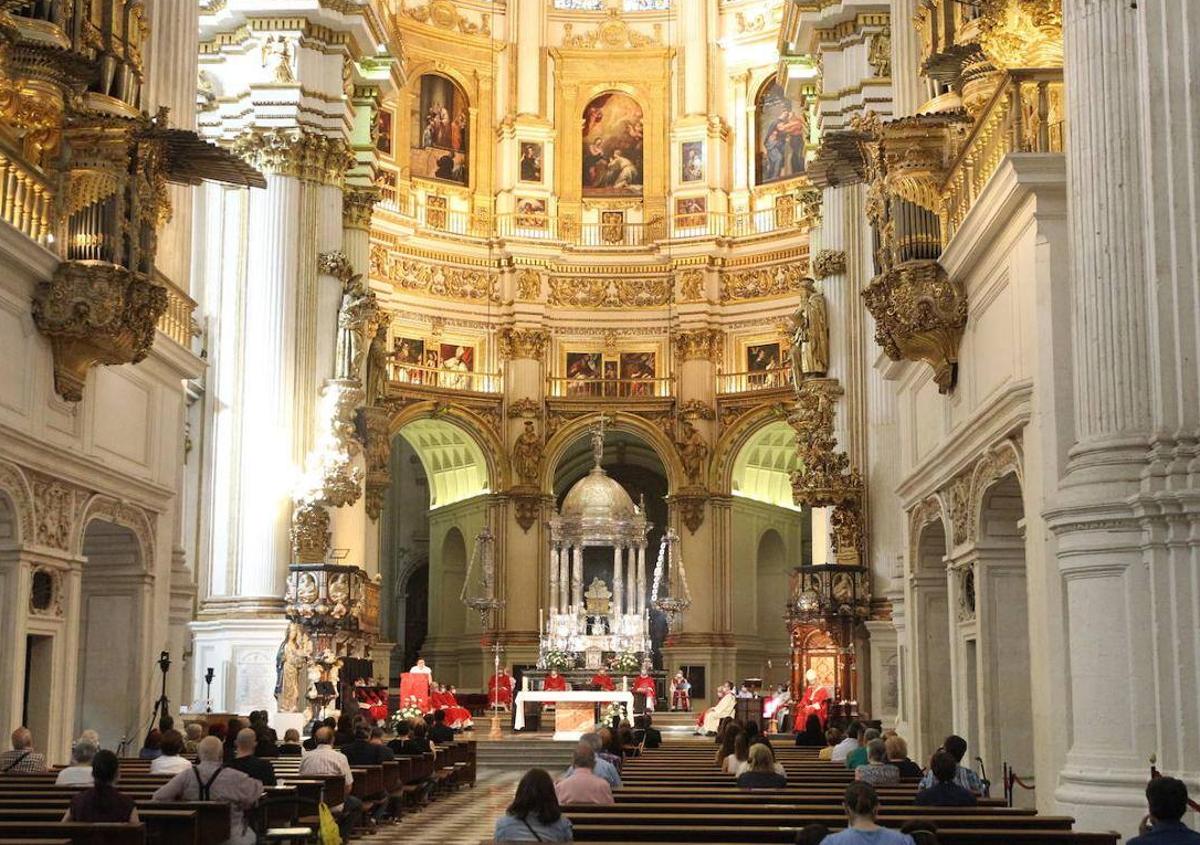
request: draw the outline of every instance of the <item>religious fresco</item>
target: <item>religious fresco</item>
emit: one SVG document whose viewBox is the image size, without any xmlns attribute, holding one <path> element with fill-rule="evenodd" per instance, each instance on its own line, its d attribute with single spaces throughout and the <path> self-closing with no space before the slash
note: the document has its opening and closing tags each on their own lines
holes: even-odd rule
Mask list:
<svg viewBox="0 0 1200 845">
<path fill-rule="evenodd" d="M 536 142 L 524 142 L 520 142 L 519 162 L 519 181 L 540 184 L 543 180 L 543 165 L 544 157 L 543 144 Z"/>
<path fill-rule="evenodd" d="M 756 184 L 763 185 L 801 175 L 805 169 L 805 147 L 808 131 L 804 101 L 791 99 L 772 78 L 762 87 L 756 100 L 755 117 L 755 162 Z"/>
<path fill-rule="evenodd" d="M 680 156 L 681 168 L 681 181 L 687 183 L 704 181 L 705 175 L 704 141 L 687 141 L 682 143 Z"/>
<path fill-rule="evenodd" d="M 425 74 L 419 80 L 419 97 L 414 98 L 411 119 L 411 139 L 410 164 L 412 176 L 436 179 L 466 185 L 468 181 L 468 163 L 470 149 L 468 103 L 466 96 L 452 80 L 436 74 Z"/>
<path fill-rule="evenodd" d="M 641 196 L 643 191 L 643 112 L 641 107 L 632 97 L 620 92 L 605 92 L 592 100 L 584 110 L 582 118 L 582 187 L 584 197 L 625 196 Z"/>
</svg>

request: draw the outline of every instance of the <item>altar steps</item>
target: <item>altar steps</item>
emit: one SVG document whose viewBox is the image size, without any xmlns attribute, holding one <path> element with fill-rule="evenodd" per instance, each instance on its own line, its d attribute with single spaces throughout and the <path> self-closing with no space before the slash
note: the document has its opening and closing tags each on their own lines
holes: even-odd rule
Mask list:
<svg viewBox="0 0 1200 845">
<path fill-rule="evenodd" d="M 535 739 L 508 738 L 501 740 L 478 739 L 477 744 L 477 763 L 479 767 L 493 770 L 543 768 L 554 774 L 570 766 L 575 742 L 554 742 L 547 733 L 543 738 Z"/>
</svg>

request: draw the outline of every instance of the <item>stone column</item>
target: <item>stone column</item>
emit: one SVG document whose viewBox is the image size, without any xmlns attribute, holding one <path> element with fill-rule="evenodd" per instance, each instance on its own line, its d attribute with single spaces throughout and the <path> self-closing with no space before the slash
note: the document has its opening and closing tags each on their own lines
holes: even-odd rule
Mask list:
<svg viewBox="0 0 1200 845">
<path fill-rule="evenodd" d="M 628 547 L 626 555 L 627 577 L 625 580 L 625 602 L 626 612 L 630 614 L 638 613 L 636 594 L 637 581 L 636 572 L 636 559 L 637 553 L 634 547 Z"/>
<path fill-rule="evenodd" d="M 582 545 L 575 545 L 573 552 L 573 571 L 571 580 L 572 596 L 572 601 L 577 613 L 583 604 L 583 549 Z"/>
<path fill-rule="evenodd" d="M 1165 125 L 1150 125 L 1148 115 L 1186 115 L 1188 92 L 1181 87 L 1184 102 L 1168 102 L 1155 87 L 1154 70 L 1189 71 L 1186 45 L 1176 41 L 1177 52 L 1144 41 L 1143 20 L 1151 13 L 1123 0 L 1066 0 L 1063 5 L 1069 221 L 1073 318 L 1075 439 L 1057 498 L 1046 510 L 1047 524 L 1057 536 L 1057 558 L 1063 584 L 1070 676 L 1057 698 L 1067 706 L 1066 734 L 1070 743 L 1054 795 L 1062 812 L 1077 816 L 1082 826 L 1130 829 L 1143 811 L 1147 755 L 1189 734 L 1195 742 L 1195 672 L 1180 675 L 1195 653 L 1178 666 L 1170 659 L 1155 663 L 1156 648 L 1176 642 L 1195 625 L 1194 562 L 1177 562 L 1193 571 L 1170 574 L 1171 590 L 1180 590 L 1186 621 L 1173 615 L 1173 598 L 1157 591 L 1166 584 L 1154 578 L 1156 564 L 1175 563 L 1167 546 L 1153 547 L 1171 532 L 1155 536 L 1128 505 L 1150 463 L 1153 389 L 1159 371 L 1151 357 L 1149 305 L 1164 292 L 1155 277 L 1159 263 L 1147 265 L 1146 229 L 1172 228 L 1173 205 L 1154 215 L 1142 159 L 1162 143 Z M 1168 194 L 1191 169 L 1190 164 L 1174 174 L 1168 166 L 1159 185 Z M 1168 723 L 1158 723 L 1160 691 L 1173 701 Z M 1182 3 L 1174 11 L 1155 11 L 1156 20 L 1187 20 Z M 1183 691 L 1193 717 L 1189 726 L 1182 704 L 1166 689 Z M 1187 754 L 1174 758 L 1175 765 L 1195 764 Z M 1184 360 L 1173 348 L 1162 360 Z"/>
<path fill-rule="evenodd" d="M 561 547 L 557 545 L 552 548 L 551 556 L 549 594 L 549 603 L 548 614 L 552 615 L 558 612 L 559 569 L 560 565 Z"/>
<path fill-rule="evenodd" d="M 643 614 L 646 609 L 646 571 L 645 546 L 643 545 L 638 547 L 637 554 L 637 585 L 636 606 L 638 614 Z"/>
<path fill-rule="evenodd" d="M 559 608 L 559 613 L 567 613 L 570 607 L 571 583 L 571 561 L 573 554 L 572 548 L 569 546 L 560 550 L 560 564 L 559 587 L 560 591 Z"/>
<path fill-rule="evenodd" d="M 613 576 L 613 586 L 612 590 L 614 598 L 612 611 L 616 616 L 624 613 L 623 604 L 623 574 L 622 547 L 619 545 L 614 545 Z"/>
<path fill-rule="evenodd" d="M 929 99 L 928 83 L 919 73 L 921 51 L 920 36 L 912 22 L 918 4 L 916 0 L 892 0 L 890 37 L 891 53 L 891 78 L 894 116 L 900 117 L 915 114 L 921 105 Z"/>
<path fill-rule="evenodd" d="M 682 116 L 704 114 L 708 106 L 709 87 L 708 80 L 708 65 L 709 57 L 707 40 L 708 4 L 700 0 L 682 0 L 679 21 L 679 48 L 681 52 L 680 64 L 679 89 Z"/>
</svg>

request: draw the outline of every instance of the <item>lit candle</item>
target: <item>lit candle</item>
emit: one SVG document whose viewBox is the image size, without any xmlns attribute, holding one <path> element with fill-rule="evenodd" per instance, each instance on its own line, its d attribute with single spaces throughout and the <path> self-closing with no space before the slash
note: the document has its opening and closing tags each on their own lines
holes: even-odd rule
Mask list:
<svg viewBox="0 0 1200 845">
<path fill-rule="evenodd" d="M 539 632 L 543 632 L 544 628 L 543 608 L 539 608 Z"/>
</svg>

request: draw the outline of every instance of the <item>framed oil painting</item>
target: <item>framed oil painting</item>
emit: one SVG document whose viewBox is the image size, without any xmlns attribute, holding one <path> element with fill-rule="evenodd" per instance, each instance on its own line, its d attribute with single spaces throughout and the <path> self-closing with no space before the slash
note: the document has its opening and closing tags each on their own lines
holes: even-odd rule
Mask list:
<svg viewBox="0 0 1200 845">
<path fill-rule="evenodd" d="M 396 337 L 393 341 L 393 358 L 395 363 L 398 380 L 405 382 L 419 384 L 423 382 L 423 372 L 418 367 L 424 366 L 425 360 L 425 348 L 423 339 L 403 337 Z"/>
<path fill-rule="evenodd" d="M 621 92 L 610 91 L 599 95 L 588 104 L 582 116 L 582 192 L 585 197 L 642 196 L 643 189 L 643 110 L 636 100 Z"/>
<path fill-rule="evenodd" d="M 520 198 L 516 202 L 517 209 L 516 224 L 518 228 L 543 230 L 547 228 L 547 200 L 538 198 Z"/>
<path fill-rule="evenodd" d="M 707 199 L 706 195 L 697 197 L 681 197 L 675 199 L 675 226 L 679 229 L 691 229 L 704 227 L 706 223 Z"/>
<path fill-rule="evenodd" d="M 468 102 L 464 93 L 452 80 L 437 74 L 421 75 L 418 85 L 418 96 L 413 98 L 413 111 L 411 115 L 411 134 L 410 167 L 413 176 L 440 180 L 464 185 L 468 184 L 468 164 L 470 148 Z"/>
<path fill-rule="evenodd" d="M 621 352 L 619 358 L 621 383 L 623 395 L 638 396 L 648 396 L 653 395 L 655 386 L 653 380 L 656 376 L 656 352 Z"/>
<path fill-rule="evenodd" d="M 757 388 L 777 386 L 782 383 L 781 378 L 784 372 L 782 359 L 783 351 L 780 342 L 772 342 L 750 345 L 746 346 L 746 370 L 748 374 L 748 383 L 750 387 Z"/>
<path fill-rule="evenodd" d="M 704 141 L 682 141 L 680 158 L 681 166 L 681 182 L 686 183 L 703 182 L 705 175 Z"/>
<path fill-rule="evenodd" d="M 378 112 L 378 122 L 375 142 L 376 150 L 386 156 L 390 157 L 394 154 L 393 143 L 393 112 L 389 109 L 383 109 Z"/>
<path fill-rule="evenodd" d="M 577 396 L 599 395 L 600 380 L 602 371 L 602 352 L 566 352 L 565 371 L 567 380 L 567 394 Z"/>
<path fill-rule="evenodd" d="M 805 147 L 808 131 L 804 101 L 791 99 L 772 78 L 760 89 L 755 108 L 755 162 L 756 184 L 763 185 L 802 175 L 805 169 Z"/>
<path fill-rule="evenodd" d="M 543 183 L 543 174 L 544 149 L 542 143 L 537 142 L 521 141 L 519 147 L 519 181 L 530 183 Z"/>
</svg>

